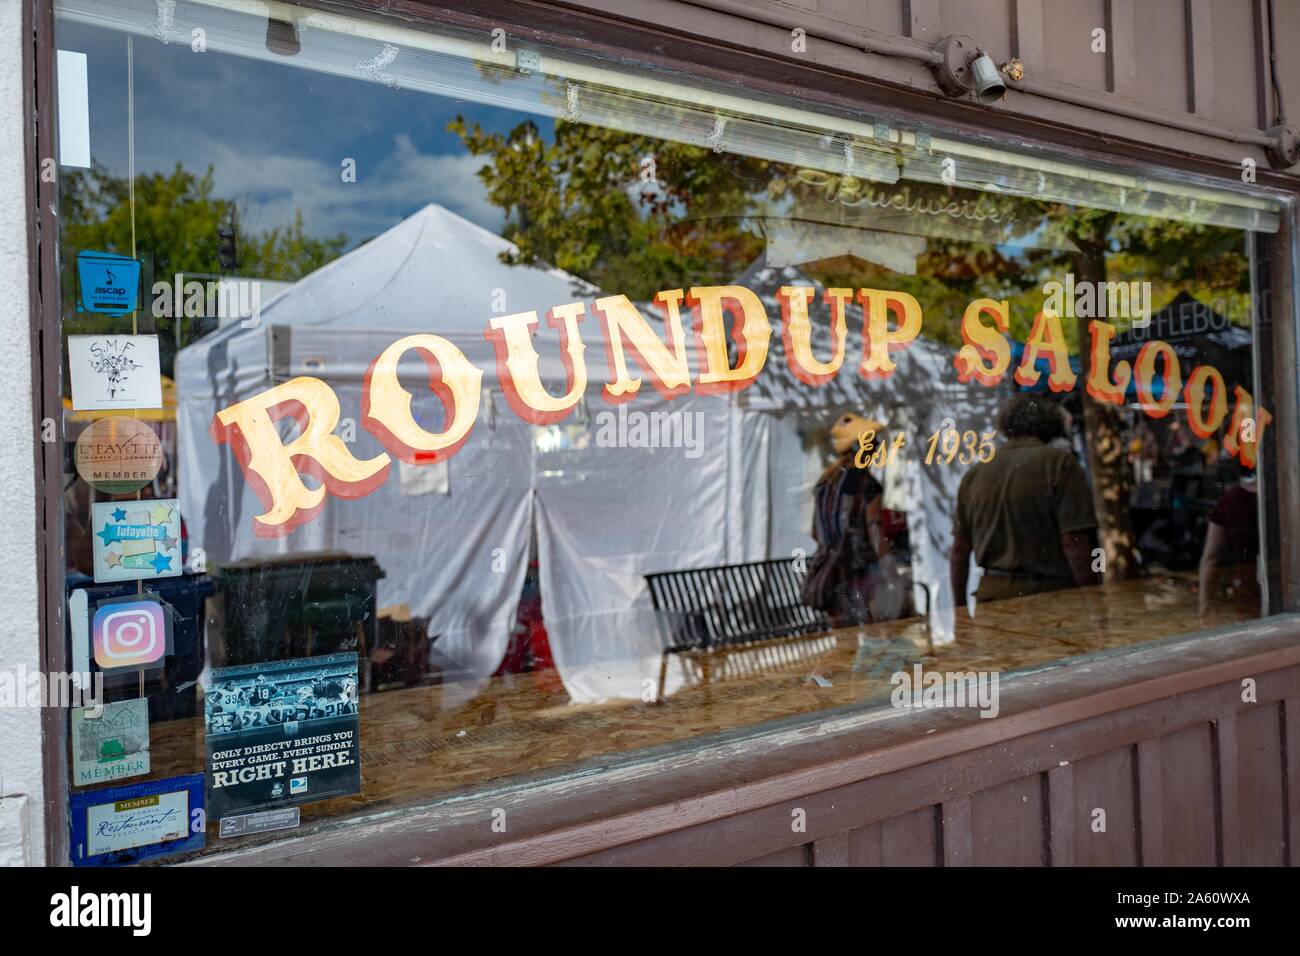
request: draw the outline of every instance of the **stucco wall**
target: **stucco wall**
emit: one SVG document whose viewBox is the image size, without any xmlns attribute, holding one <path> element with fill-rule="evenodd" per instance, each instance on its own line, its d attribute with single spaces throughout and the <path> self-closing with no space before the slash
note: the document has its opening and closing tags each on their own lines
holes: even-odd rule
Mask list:
<svg viewBox="0 0 1300 956">
<path fill-rule="evenodd" d="M 32 399 L 27 220 L 27 170 L 24 153 L 22 0 L 0 0 L 0 335 L 5 359 L 0 377 L 0 459 L 6 464 L 0 487 L 0 554 L 7 555 L 0 583 L 0 671 L 31 671 L 39 668 L 37 581 L 34 563 L 36 526 Z M 44 856 L 40 710 L 27 707 L 0 707 L 0 865 L 41 864 Z"/>
</svg>

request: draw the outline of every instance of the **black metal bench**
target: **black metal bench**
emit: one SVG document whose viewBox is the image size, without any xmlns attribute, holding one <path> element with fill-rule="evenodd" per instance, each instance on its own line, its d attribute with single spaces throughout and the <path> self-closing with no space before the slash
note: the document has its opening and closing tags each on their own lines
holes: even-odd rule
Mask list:
<svg viewBox="0 0 1300 956">
<path fill-rule="evenodd" d="M 655 611 L 666 629 L 668 651 L 700 650 L 779 638 L 798 637 L 830 630 L 827 614 L 804 605 L 800 597 L 804 574 L 796 568 L 794 559 L 775 559 L 697 569 L 660 572 L 645 575 Z"/>
<path fill-rule="evenodd" d="M 664 630 L 664 651 L 659 680 L 659 700 L 664 698 L 669 656 L 677 654 L 688 682 L 703 683 L 749 674 L 802 670 L 835 648 L 836 638 L 828 633 L 831 626 L 827 615 L 802 603 L 803 573 L 792 559 L 776 559 L 696 569 L 645 574 L 657 618 Z"/>
</svg>

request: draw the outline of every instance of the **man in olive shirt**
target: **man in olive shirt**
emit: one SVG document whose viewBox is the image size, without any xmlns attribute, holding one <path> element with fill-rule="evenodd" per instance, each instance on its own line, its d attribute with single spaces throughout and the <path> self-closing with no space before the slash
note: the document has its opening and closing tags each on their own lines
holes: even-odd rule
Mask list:
<svg viewBox="0 0 1300 956">
<path fill-rule="evenodd" d="M 1086 476 L 1072 453 L 1047 444 L 1066 433 L 1064 410 L 1043 396 L 1021 393 L 1004 402 L 998 416 L 999 430 L 1008 438 L 988 463 L 978 463 L 963 477 L 958 491 L 953 543 L 950 553 L 950 579 L 958 606 L 965 608 L 970 554 L 984 571 L 976 596 L 977 601 L 989 601 L 1099 583 L 1091 567 L 1097 524 Z"/>
</svg>

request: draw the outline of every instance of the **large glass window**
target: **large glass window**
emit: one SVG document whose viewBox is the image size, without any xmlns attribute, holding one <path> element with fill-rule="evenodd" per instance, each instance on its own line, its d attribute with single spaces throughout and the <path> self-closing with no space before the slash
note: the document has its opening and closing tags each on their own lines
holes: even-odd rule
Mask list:
<svg viewBox="0 0 1300 956">
<path fill-rule="evenodd" d="M 470 37 L 261 3 L 59 0 L 58 15 L 66 555 L 71 660 L 103 675 L 114 730 L 74 714 L 70 780 L 79 796 L 202 773 L 208 850 L 276 836 L 273 828 L 405 803 L 848 705 L 930 705 L 928 675 L 1002 675 L 1265 615 L 1276 603 L 1267 257 L 1280 206 L 1261 191 L 1219 189 L 956 139 L 894 120 L 834 117 L 685 86 L 534 48 L 507 34 Z M 969 701 L 996 715 L 996 679 Z M 74 858 L 121 851 L 74 842 Z"/>
</svg>

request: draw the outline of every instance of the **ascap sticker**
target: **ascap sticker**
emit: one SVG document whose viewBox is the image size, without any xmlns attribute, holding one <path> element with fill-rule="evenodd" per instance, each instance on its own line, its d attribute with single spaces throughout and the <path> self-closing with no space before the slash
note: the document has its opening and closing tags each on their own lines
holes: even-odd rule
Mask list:
<svg viewBox="0 0 1300 956">
<path fill-rule="evenodd" d="M 210 813 L 219 819 L 256 810 L 281 808 L 360 792 L 358 687 L 358 658 L 355 652 L 215 669 L 205 693 L 206 754 Z"/>
<path fill-rule="evenodd" d="M 152 482 L 162 468 L 163 456 L 161 444 L 153 429 L 134 417 L 114 415 L 94 421 L 78 435 L 75 450 L 75 462 L 78 473 L 88 484 L 100 491 L 115 495 L 132 493 Z"/>
<path fill-rule="evenodd" d="M 87 708 L 74 708 L 72 713 L 73 786 L 87 786 L 147 774 L 150 770 L 148 708 L 146 698 L 104 704 L 100 717 L 87 716 Z"/>
<path fill-rule="evenodd" d="M 204 846 L 206 821 L 204 809 L 203 775 L 195 774 L 75 794 L 70 797 L 71 859 L 75 866 L 119 865 L 166 853 L 198 850 Z"/>
<path fill-rule="evenodd" d="M 83 251 L 78 254 L 77 261 L 81 295 L 80 310 L 113 315 L 124 315 L 137 309 L 141 267 L 138 260 L 110 253 L 94 251 Z"/>
<path fill-rule="evenodd" d="M 91 625 L 91 641 L 95 663 L 107 674 L 131 671 L 161 669 L 173 649 L 172 608 L 154 594 L 145 593 L 100 601 L 96 608 Z"/>
<path fill-rule="evenodd" d="M 92 508 L 93 556 L 94 581 L 105 582 L 178 576 L 181 572 L 181 528 L 179 502 L 175 499 L 153 499 L 136 501 L 96 502 Z"/>
<path fill-rule="evenodd" d="M 393 457 L 414 467 L 447 461 L 468 440 L 478 418 L 483 373 L 448 338 L 418 333 L 395 341 L 368 368 L 361 392 L 361 423 L 387 450 L 370 459 L 357 459 L 334 432 L 342 414 L 338 396 L 324 380 L 300 376 L 218 411 L 209 430 L 217 444 L 227 443 L 266 510 L 251 520 L 259 537 L 282 537 L 319 516 L 329 495 L 353 499 L 373 492 L 388 479 Z M 693 385 L 697 394 L 733 394 L 754 384 L 767 359 L 773 327 L 760 297 L 750 288 L 734 285 L 660 291 L 653 300 L 665 327 L 664 339 L 624 294 L 602 298 L 593 303 L 604 333 L 608 378 L 601 396 L 614 406 L 631 399 L 643 388 L 643 378 L 630 373 L 627 356 L 630 352 L 663 400 L 672 400 L 693 389 L 681 309 L 691 309 L 699 373 Z M 1226 381 L 1214 366 L 1198 365 L 1185 376 L 1175 349 L 1162 340 L 1148 340 L 1133 361 L 1111 359 L 1118 326 L 1095 318 L 1089 322 L 1090 351 L 1084 388 L 1095 401 L 1123 405 L 1131 383 L 1144 414 L 1158 419 L 1182 408 L 1194 433 L 1205 438 L 1228 420 L 1223 447 L 1251 469 L 1271 415 L 1245 389 L 1235 385 L 1230 419 Z M 786 285 L 777 292 L 782 308 L 784 352 L 793 375 L 813 388 L 854 371 L 867 380 L 888 380 L 897 368 L 893 356 L 911 346 L 922 330 L 922 305 L 908 292 L 873 289 L 827 289 L 824 294 L 833 341 L 832 353 L 825 361 L 813 354 L 811 310 L 815 288 Z M 960 324 L 964 344 L 952 360 L 958 381 L 993 388 L 1011 374 L 1022 389 L 1045 387 L 1058 394 L 1079 386 L 1059 313 L 1046 306 L 1037 316 L 1013 370 L 1008 301 L 980 298 L 967 305 Z M 554 396 L 542 383 L 533 332 L 539 322 L 536 311 L 490 318 L 484 333 L 495 349 L 497 373 L 505 399 L 519 417 L 534 425 L 553 425 L 573 413 L 587 391 L 588 373 L 579 326 L 587 310 L 584 301 L 551 308 L 547 322 L 558 330 L 566 377 L 563 396 Z M 430 386 L 445 408 L 443 431 L 430 433 L 411 416 L 412 397 L 398 380 L 397 365 L 409 352 L 419 356 L 430 370 Z M 856 301 L 864 314 L 862 357 L 846 356 L 847 306 Z M 277 419 L 294 416 L 297 436 L 286 444 Z M 302 480 L 304 473 L 320 480 L 311 488 Z M 1149 316 L 1149 300 L 1138 310 Z"/>
<path fill-rule="evenodd" d="M 162 396 L 158 338 L 153 335 L 93 335 L 89 336 L 70 336 L 68 348 L 72 403 L 75 410 L 116 410 L 161 408 Z"/>
</svg>

